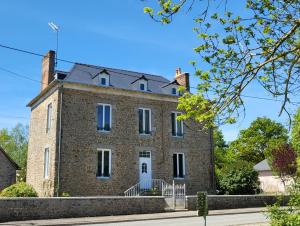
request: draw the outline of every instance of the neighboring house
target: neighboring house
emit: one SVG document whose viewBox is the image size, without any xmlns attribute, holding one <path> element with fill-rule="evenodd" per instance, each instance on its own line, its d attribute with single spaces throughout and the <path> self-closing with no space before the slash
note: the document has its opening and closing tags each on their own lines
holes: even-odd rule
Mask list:
<svg viewBox="0 0 300 226">
<path fill-rule="evenodd" d="M 19 168 L 19 167 L 9 156 L 2 148 L 1 146 L 0 148 L 0 191 L 16 182 L 16 170 L 20 169 Z"/>
<path fill-rule="evenodd" d="M 172 184 L 173 178 L 176 183 L 185 183 L 187 194 L 194 194 L 198 191 L 203 190 L 214 192 L 215 188 L 212 146 L 212 130 L 203 131 L 198 123 L 178 121 L 176 117 L 181 113 L 176 109 L 179 95 L 178 89 L 179 84 L 189 89 L 189 73 L 183 73 L 177 68 L 174 81 L 170 81 L 163 77 L 149 74 L 76 63 L 69 72 L 55 71 L 54 66 L 55 51 L 51 51 L 43 58 L 42 69 L 42 91 L 28 105 L 31 109 L 30 131 L 27 170 L 27 182 L 34 186 L 40 196 L 54 196 L 66 192 L 73 196 L 118 195 L 124 195 L 125 190 L 140 182 L 150 182 L 155 179 L 162 179 Z M 149 188 L 151 183 L 141 183 L 145 188 Z"/>
<path fill-rule="evenodd" d="M 259 175 L 260 186 L 261 190 L 265 193 L 269 193 L 284 192 L 286 191 L 286 188 L 291 182 L 291 180 L 285 182 L 286 186 L 286 187 L 284 185 L 281 179 L 277 176 L 275 176 L 270 167 L 267 160 L 265 159 L 257 164 L 253 167 L 255 171 L 257 171 Z"/>
</svg>

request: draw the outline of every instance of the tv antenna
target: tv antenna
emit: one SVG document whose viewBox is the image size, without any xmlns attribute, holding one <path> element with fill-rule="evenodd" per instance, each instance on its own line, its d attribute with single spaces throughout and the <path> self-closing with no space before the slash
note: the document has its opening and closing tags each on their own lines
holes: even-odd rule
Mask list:
<svg viewBox="0 0 300 226">
<path fill-rule="evenodd" d="M 57 67 L 57 63 L 58 49 L 58 40 L 59 26 L 57 25 L 53 22 L 49 22 L 48 24 L 51 29 L 55 32 L 56 32 L 56 47 L 55 62 L 55 68 Z"/>
</svg>

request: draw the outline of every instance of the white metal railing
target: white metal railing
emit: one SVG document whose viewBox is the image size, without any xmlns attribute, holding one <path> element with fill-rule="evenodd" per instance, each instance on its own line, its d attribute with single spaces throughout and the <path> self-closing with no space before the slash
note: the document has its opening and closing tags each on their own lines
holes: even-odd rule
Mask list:
<svg viewBox="0 0 300 226">
<path fill-rule="evenodd" d="M 185 197 L 186 193 L 186 189 L 185 184 L 175 184 L 173 180 L 173 184 L 168 184 L 166 183 L 163 188 L 162 191 L 163 196 L 168 197 Z"/>
<path fill-rule="evenodd" d="M 151 195 L 163 195 L 163 189 L 169 184 L 164 181 L 165 180 L 159 179 L 151 179 L 153 180 L 149 180 L 141 181 L 135 185 L 126 190 L 124 193 L 125 196 L 143 196 L 144 194 L 151 193 Z"/>
</svg>

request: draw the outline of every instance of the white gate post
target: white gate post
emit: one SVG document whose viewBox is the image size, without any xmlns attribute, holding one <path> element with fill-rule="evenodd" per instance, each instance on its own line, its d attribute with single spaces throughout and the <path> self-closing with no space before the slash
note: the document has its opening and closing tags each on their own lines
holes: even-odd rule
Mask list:
<svg viewBox="0 0 300 226">
<path fill-rule="evenodd" d="M 173 179 L 173 206 L 175 211 L 176 205 L 176 197 L 175 186 L 175 182 Z"/>
<path fill-rule="evenodd" d="M 186 185 L 184 182 L 184 209 L 186 209 Z"/>
</svg>

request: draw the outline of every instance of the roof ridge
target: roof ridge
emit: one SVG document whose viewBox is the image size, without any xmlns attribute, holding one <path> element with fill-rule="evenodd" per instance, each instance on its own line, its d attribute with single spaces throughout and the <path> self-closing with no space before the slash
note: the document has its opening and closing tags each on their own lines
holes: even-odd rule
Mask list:
<svg viewBox="0 0 300 226">
<path fill-rule="evenodd" d="M 101 66 L 94 65 L 90 64 L 79 63 L 75 63 L 75 64 L 89 67 L 94 67 L 99 69 L 101 68 L 105 68 L 113 70 L 118 70 L 126 72 L 137 73 L 145 75 L 153 76 L 163 78 L 169 81 L 170 81 L 169 79 L 162 75 L 158 75 L 147 73 L 130 70 L 117 68 L 116 68 Z"/>
</svg>

